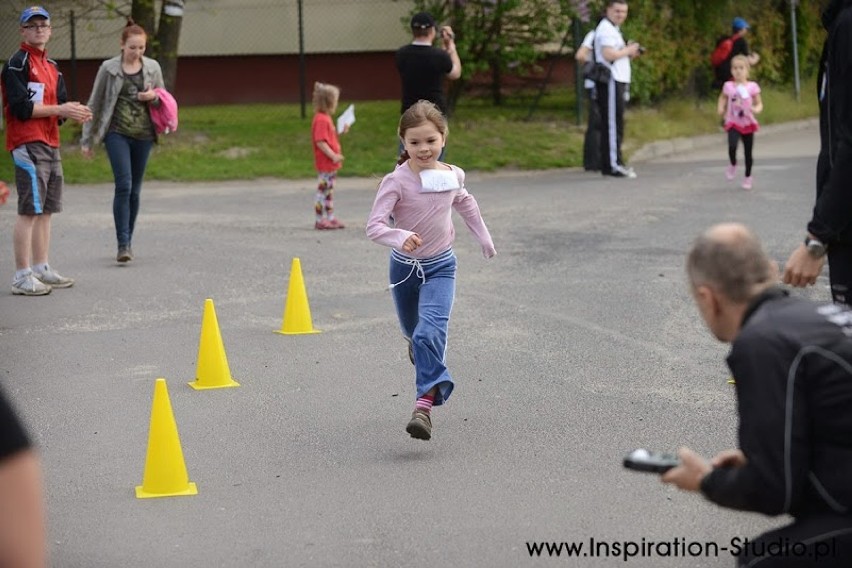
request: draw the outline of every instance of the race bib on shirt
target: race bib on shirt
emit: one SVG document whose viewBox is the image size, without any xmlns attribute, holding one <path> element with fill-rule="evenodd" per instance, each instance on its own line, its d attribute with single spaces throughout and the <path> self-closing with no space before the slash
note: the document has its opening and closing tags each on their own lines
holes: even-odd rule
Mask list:
<svg viewBox="0 0 852 568">
<path fill-rule="evenodd" d="M 738 84 L 736 90 L 740 97 L 744 100 L 751 98 L 751 96 L 746 85 L 740 84 Z"/>
<path fill-rule="evenodd" d="M 421 186 L 422 186 L 421 193 L 433 193 L 450 191 L 455 190 L 460 188 L 458 177 L 453 170 L 435 169 L 428 169 L 420 172 Z"/>
<path fill-rule="evenodd" d="M 29 97 L 29 101 L 36 104 L 42 104 L 44 99 L 44 89 L 45 87 L 44 83 L 32 82 L 28 82 L 27 87 Z"/>
</svg>

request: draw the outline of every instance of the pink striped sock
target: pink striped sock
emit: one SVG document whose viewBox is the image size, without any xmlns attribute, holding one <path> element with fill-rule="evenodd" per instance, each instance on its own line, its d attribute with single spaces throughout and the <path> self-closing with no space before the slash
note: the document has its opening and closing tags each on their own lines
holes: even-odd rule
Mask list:
<svg viewBox="0 0 852 568">
<path fill-rule="evenodd" d="M 434 400 L 434 396 L 427 394 L 417 399 L 415 406 L 415 410 L 421 410 L 428 414 L 429 414 L 433 405 Z"/>
</svg>

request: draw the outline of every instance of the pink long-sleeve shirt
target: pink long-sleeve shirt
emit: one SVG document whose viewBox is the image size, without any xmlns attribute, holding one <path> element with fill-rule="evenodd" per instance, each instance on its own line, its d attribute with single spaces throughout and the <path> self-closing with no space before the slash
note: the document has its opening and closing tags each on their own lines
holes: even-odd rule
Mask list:
<svg viewBox="0 0 852 568">
<path fill-rule="evenodd" d="M 378 190 L 366 228 L 367 237 L 375 242 L 395 249 L 410 257 L 421 259 L 433 257 L 451 248 L 455 238 L 455 232 L 451 216 L 453 207 L 461 215 L 466 225 L 482 248 L 483 255 L 488 259 L 496 254 L 491 236 L 482 218 L 477 201 L 464 186 L 464 170 L 455 166 L 443 164 L 438 165 L 450 169 L 458 176 L 460 188 L 441 192 L 423 192 L 420 176 L 412 171 L 406 161 L 383 178 Z M 404 252 L 402 248 L 405 241 L 413 234 L 418 234 L 423 243 L 411 253 Z M 389 222 L 392 214 L 394 221 L 394 226 Z"/>
</svg>

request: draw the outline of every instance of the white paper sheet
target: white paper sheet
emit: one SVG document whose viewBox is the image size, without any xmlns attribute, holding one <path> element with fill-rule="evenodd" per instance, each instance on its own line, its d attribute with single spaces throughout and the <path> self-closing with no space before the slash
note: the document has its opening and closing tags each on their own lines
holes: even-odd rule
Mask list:
<svg viewBox="0 0 852 568">
<path fill-rule="evenodd" d="M 442 169 L 427 169 L 420 172 L 421 183 L 422 187 L 422 193 L 439 192 L 444 192 L 459 189 L 460 186 L 458 177 L 454 171 Z"/>
<path fill-rule="evenodd" d="M 355 123 L 356 119 L 355 120 L 354 104 L 350 104 L 346 109 L 337 119 L 337 131 L 339 134 L 344 132 L 346 126 L 350 126 Z"/>
</svg>

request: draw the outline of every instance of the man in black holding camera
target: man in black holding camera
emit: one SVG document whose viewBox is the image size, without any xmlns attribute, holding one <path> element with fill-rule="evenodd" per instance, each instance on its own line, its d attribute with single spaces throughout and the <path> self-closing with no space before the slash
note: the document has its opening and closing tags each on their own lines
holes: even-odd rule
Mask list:
<svg viewBox="0 0 852 568">
<path fill-rule="evenodd" d="M 440 29 L 441 48 L 434 47 L 433 43 L 438 35 L 434 18 L 428 13 L 422 12 L 413 16 L 411 23 L 413 42 L 400 48 L 396 54 L 396 65 L 400 75 L 402 86 L 402 95 L 401 114 L 405 112 L 411 105 L 421 99 L 430 101 L 437 105 L 447 117 L 448 108 L 443 90 L 445 77 L 453 81 L 461 76 L 461 64 L 454 41 L 454 33 L 448 25 Z"/>
<path fill-rule="evenodd" d="M 608 77 L 597 80 L 597 98 L 601 119 L 601 173 L 607 176 L 636 178 L 635 172 L 624 164 L 621 149 L 624 131 L 624 113 L 626 102 L 629 97 L 629 85 L 631 81 L 631 59 L 638 57 L 644 51 L 637 42 L 626 43 L 619 28 L 627 18 L 628 9 L 627 0 L 608 0 L 605 16 L 596 27 L 594 41 L 595 59 L 609 69 Z"/>
<path fill-rule="evenodd" d="M 708 499 L 724 507 L 773 515 L 787 514 L 794 517 L 794 522 L 728 550 L 737 556 L 738 565 L 765 568 L 817 566 L 823 568 L 848 566 L 852 555 L 852 355 L 852 312 L 834 304 L 822 305 L 790 295 L 778 286 L 778 268 L 766 255 L 756 237 L 745 226 L 731 223 L 714 226 L 697 238 L 687 259 L 687 272 L 694 298 L 705 323 L 718 340 L 732 344 L 727 362 L 735 381 L 739 420 L 739 449 L 725 450 L 708 462 L 686 447 L 677 452 L 682 464 L 664 473 L 661 480 L 689 491 L 700 491 Z"/>
</svg>

